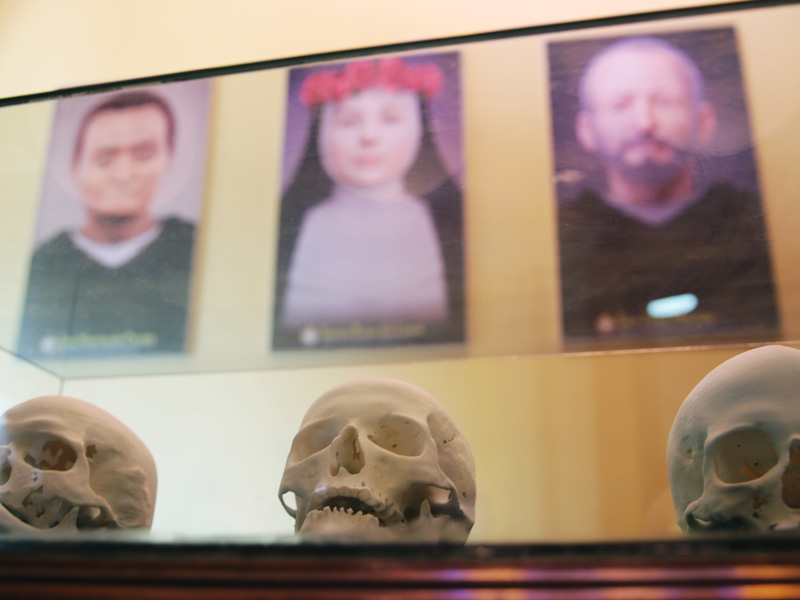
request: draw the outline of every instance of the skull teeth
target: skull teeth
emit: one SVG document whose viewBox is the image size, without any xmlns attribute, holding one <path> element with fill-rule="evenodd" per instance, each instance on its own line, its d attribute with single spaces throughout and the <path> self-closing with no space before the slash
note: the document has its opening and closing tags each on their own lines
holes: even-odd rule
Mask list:
<svg viewBox="0 0 800 600">
<path fill-rule="evenodd" d="M 351 515 L 363 515 L 368 514 L 361 511 L 354 511 L 353 508 L 335 507 L 325 506 L 320 512 L 327 513 L 335 513 Z"/>
<path fill-rule="evenodd" d="M 344 511 L 344 514 L 355 514 L 374 515 L 382 525 L 399 521 L 402 517 L 392 503 L 375 496 L 366 488 L 350 488 L 346 486 L 330 486 L 323 488 L 318 488 L 310 499 L 308 514 L 329 509 L 333 511 Z"/>
<path fill-rule="evenodd" d="M 349 531 L 354 528 L 365 529 L 377 529 L 381 527 L 379 519 L 371 513 L 354 512 L 352 509 L 326 507 L 309 513 L 303 523 L 301 531 L 305 533 L 313 532 L 318 533 L 340 533 Z"/>
</svg>

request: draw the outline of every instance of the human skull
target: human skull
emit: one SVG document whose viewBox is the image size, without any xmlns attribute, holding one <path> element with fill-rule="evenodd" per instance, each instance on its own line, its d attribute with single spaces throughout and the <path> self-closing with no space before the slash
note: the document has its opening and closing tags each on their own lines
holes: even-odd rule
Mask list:
<svg viewBox="0 0 800 600">
<path fill-rule="evenodd" d="M 672 496 L 678 522 L 684 532 L 697 532 L 717 530 L 762 532 L 795 529 L 800 525 L 800 362 L 800 350 L 774 345 L 747 351 L 725 362 L 710 372 L 694 389 L 680 407 L 669 436 L 667 458 Z"/>
<path fill-rule="evenodd" d="M 149 528 L 152 522 L 156 492 L 156 467 L 149 450 L 133 432 L 109 413 L 87 402 L 62 396 L 49 396 L 36 398 L 12 407 L 0 417 L 0 531 L 19 532 L 65 531 L 128 528 Z"/>
<path fill-rule="evenodd" d="M 295 531 L 304 538 L 365 542 L 400 541 L 464 543 L 474 522 L 475 486 L 474 460 L 466 439 L 451 417 L 435 399 L 422 390 L 404 382 L 381 378 L 365 378 L 351 381 L 328 391 L 315 401 L 306 414 L 292 444 L 279 492 L 282 505 L 295 520 Z M 289 507 L 284 497 L 289 491 L 295 494 L 296 508 Z"/>
</svg>

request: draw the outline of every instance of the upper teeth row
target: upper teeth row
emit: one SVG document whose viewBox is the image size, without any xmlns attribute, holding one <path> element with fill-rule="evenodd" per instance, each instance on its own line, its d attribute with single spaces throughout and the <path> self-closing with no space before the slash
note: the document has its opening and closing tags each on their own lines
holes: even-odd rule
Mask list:
<svg viewBox="0 0 800 600">
<path fill-rule="evenodd" d="M 364 503 L 377 513 L 380 518 L 387 516 L 393 510 L 393 505 L 373 496 L 367 489 L 355 489 L 344 486 L 337 487 L 333 486 L 324 487 L 320 486 L 311 496 L 310 501 L 310 506 L 321 506 L 326 500 L 337 497 L 344 497 L 355 498 Z"/>
</svg>

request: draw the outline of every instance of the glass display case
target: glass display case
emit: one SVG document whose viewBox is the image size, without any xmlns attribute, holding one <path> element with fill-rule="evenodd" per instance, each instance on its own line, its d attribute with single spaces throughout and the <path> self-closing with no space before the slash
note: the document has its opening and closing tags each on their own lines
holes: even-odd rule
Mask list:
<svg viewBox="0 0 800 600">
<path fill-rule="evenodd" d="M 792 63 L 800 53 L 800 6 L 788 1 L 719 5 L 330 53 L 0 99 L 0 179 L 3 189 L 0 355 L 2 410 L 35 396 L 58 394 L 83 399 L 115 415 L 141 437 L 156 459 L 159 483 L 153 528 L 148 535 L 2 536 L 2 593 L 58 597 L 418 597 L 619 598 L 715 597 L 728 587 L 741 597 L 792 597 L 800 594 L 795 536 L 685 537 L 676 525 L 665 461 L 667 436 L 686 394 L 714 367 L 749 348 L 774 342 L 800 347 L 800 280 L 797 276 L 800 172 L 792 164 L 800 131 L 800 74 Z M 277 496 L 286 459 L 306 409 L 328 388 L 368 375 L 412 382 L 438 399 L 462 429 L 475 455 L 478 487 L 475 524 L 466 547 L 301 544 Z M 115 118 L 133 111 L 145 116 L 135 123 Z"/>
</svg>

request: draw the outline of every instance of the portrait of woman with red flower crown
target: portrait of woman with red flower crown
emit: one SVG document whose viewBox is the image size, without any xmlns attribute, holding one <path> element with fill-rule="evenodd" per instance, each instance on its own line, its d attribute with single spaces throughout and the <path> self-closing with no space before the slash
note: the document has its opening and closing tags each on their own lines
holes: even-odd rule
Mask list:
<svg viewBox="0 0 800 600">
<path fill-rule="evenodd" d="M 460 90 L 457 53 L 372 59 L 291 70 L 284 156 L 284 192 L 281 200 L 273 348 L 364 346 L 458 342 L 464 340 L 463 235 Z"/>
</svg>

